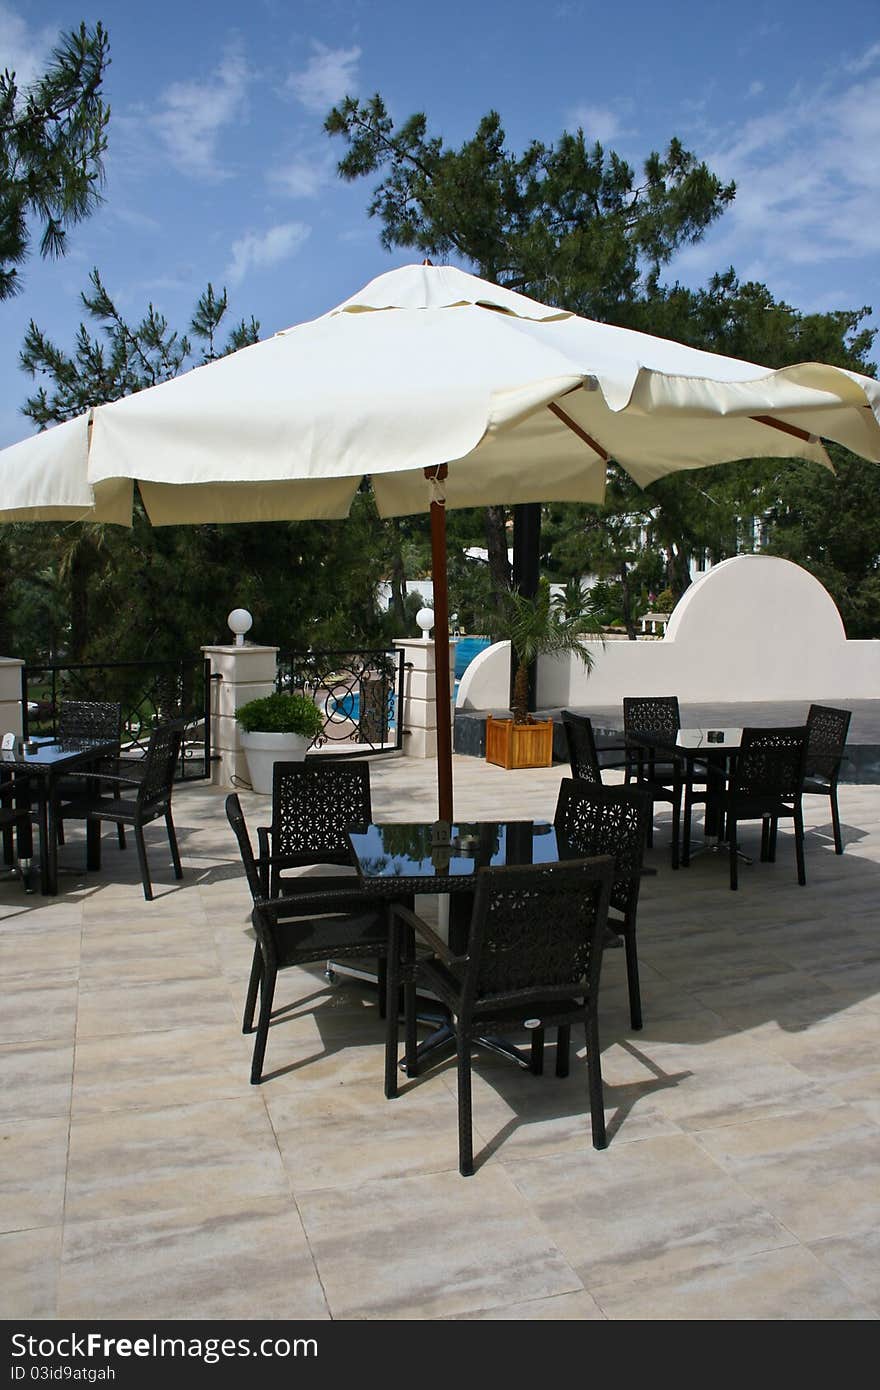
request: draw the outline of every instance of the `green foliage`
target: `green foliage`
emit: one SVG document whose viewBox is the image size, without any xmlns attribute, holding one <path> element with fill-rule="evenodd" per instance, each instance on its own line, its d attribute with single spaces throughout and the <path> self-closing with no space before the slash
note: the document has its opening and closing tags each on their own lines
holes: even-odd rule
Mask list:
<svg viewBox="0 0 880 1390">
<path fill-rule="evenodd" d="M 322 732 L 323 720 L 320 712 L 308 697 L 297 693 L 276 693 L 269 696 L 249 701 L 237 710 L 235 718 L 245 732 L 268 732 L 293 733 L 312 739 Z"/>
<path fill-rule="evenodd" d="M 381 218 L 381 239 L 386 248 L 412 247 L 429 256 L 461 256 L 494 282 L 601 319 L 635 297 L 643 268 L 664 265 L 678 248 L 698 240 L 734 196 L 734 185 L 724 185 L 674 138 L 663 155 L 653 151 L 644 162 L 640 177 L 626 161 L 597 143 L 588 143 L 582 130 L 563 133 L 553 146 L 534 140 L 521 155 L 509 151 L 499 113 L 490 111 L 459 149 L 445 147 L 441 136 L 429 135 L 426 114 L 418 113 L 396 127 L 379 94 L 364 103 L 349 96 L 328 114 L 324 129 L 346 141 L 349 150 L 338 163 L 339 175 L 348 180 L 380 173 L 369 207 L 370 214 Z"/>
<path fill-rule="evenodd" d="M 41 226 L 40 252 L 43 257 L 63 255 L 67 249 L 67 228 L 88 216 L 101 200 L 99 191 L 103 178 L 103 156 L 107 144 L 105 131 L 111 113 L 101 97 L 101 83 L 109 62 L 107 34 L 99 21 L 92 30 L 82 23 L 78 30 L 64 34 L 45 73 L 26 92 L 19 92 L 14 73 L 7 70 L 0 76 L 0 300 L 12 297 L 22 289 L 18 267 L 27 257 L 33 221 Z"/>
<path fill-rule="evenodd" d="M 573 654 L 589 672 L 593 663 L 592 655 L 581 641 L 585 636 L 601 636 L 599 627 L 587 596 L 581 595 L 579 600 L 570 586 L 563 595 L 553 596 L 548 581 L 542 580 L 535 596 L 526 596 L 514 589 L 503 595 L 498 618 L 492 619 L 495 638 L 510 639 L 515 666 L 513 705 L 514 722 L 528 722 L 528 668 L 542 656 Z"/>
</svg>

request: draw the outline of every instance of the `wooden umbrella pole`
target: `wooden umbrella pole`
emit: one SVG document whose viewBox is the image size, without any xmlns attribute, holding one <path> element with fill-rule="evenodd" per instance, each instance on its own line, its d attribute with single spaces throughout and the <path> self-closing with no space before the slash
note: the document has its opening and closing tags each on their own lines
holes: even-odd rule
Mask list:
<svg viewBox="0 0 880 1390">
<path fill-rule="evenodd" d="M 449 620 L 445 499 L 437 495 L 442 490 L 435 487 L 430 506 L 434 622 L 435 664 L 435 694 L 437 725 L 438 807 L 438 819 L 451 823 L 453 819 L 452 734 L 450 715 Z M 447 475 L 447 467 L 444 463 L 438 467 L 425 469 L 425 476 L 431 483 L 440 483 Z"/>
</svg>

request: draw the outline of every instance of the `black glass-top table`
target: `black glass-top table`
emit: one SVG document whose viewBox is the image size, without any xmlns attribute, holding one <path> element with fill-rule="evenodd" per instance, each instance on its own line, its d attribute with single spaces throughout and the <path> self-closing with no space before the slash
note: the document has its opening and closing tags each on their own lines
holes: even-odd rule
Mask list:
<svg viewBox="0 0 880 1390">
<path fill-rule="evenodd" d="M 60 740 L 43 738 L 26 742 L 18 741 L 14 749 L 0 751 L 0 769 L 29 773 L 34 778 L 38 794 L 38 809 L 40 836 L 40 884 L 43 895 L 55 895 L 58 891 L 58 821 L 59 817 L 58 786 L 62 777 L 76 771 L 84 771 L 105 759 L 118 756 L 119 745 L 117 740 Z M 100 835 L 100 823 L 88 821 L 87 826 L 87 864 L 94 868 L 96 859 L 95 837 Z"/>
</svg>

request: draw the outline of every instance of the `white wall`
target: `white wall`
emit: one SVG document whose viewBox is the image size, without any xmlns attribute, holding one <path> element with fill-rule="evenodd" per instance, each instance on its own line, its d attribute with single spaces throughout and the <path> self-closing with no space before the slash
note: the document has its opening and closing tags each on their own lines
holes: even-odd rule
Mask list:
<svg viewBox="0 0 880 1390">
<path fill-rule="evenodd" d="M 589 676 L 573 658 L 544 659 L 538 664 L 538 706 L 551 707 L 619 704 L 624 695 L 676 695 L 691 702 L 769 700 L 835 700 L 880 698 L 880 640 L 847 641 L 840 614 L 824 587 L 801 567 L 775 557 L 747 554 L 720 563 L 692 585 L 678 603 L 662 641 L 587 643 L 595 663 Z M 472 665 L 473 680 L 461 683 L 457 708 L 505 708 L 509 702 L 509 644 L 499 644 L 483 653 Z"/>
</svg>

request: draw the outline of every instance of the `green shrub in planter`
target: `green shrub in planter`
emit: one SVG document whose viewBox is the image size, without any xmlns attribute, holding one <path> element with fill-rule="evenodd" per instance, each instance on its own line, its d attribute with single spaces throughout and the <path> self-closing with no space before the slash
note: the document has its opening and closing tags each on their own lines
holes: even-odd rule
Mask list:
<svg viewBox="0 0 880 1390">
<path fill-rule="evenodd" d="M 296 693 L 283 694 L 278 693 L 246 702 L 236 711 L 236 718 L 244 732 L 285 733 L 295 733 L 311 740 L 321 733 L 323 726 L 323 717 L 313 701 L 303 695 Z"/>
</svg>

